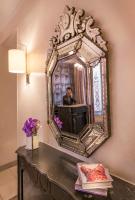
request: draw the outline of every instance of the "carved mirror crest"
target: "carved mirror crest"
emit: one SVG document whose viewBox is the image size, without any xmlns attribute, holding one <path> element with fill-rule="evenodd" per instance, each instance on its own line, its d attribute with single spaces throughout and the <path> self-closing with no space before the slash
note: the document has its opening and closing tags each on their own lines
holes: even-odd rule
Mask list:
<svg viewBox="0 0 135 200">
<path fill-rule="evenodd" d="M 50 48 L 48 52 L 46 75 L 47 73 L 47 86 L 48 118 L 49 125 L 52 130 L 57 141 L 63 147 L 87 157 L 95 150 L 110 136 L 109 119 L 109 109 L 108 88 L 107 81 L 108 83 L 107 64 L 107 50 L 106 41 L 103 40 L 100 30 L 94 26 L 94 19 L 90 16 L 85 16 L 85 12 L 81 9 L 77 11 L 75 8 L 66 6 L 64 14 L 60 18 L 60 20 L 55 30 L 55 36 L 50 39 Z"/>
</svg>

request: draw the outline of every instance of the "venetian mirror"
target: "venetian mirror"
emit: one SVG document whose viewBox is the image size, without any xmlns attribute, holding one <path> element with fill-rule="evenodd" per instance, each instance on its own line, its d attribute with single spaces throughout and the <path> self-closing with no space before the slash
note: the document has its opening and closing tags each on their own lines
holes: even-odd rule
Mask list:
<svg viewBox="0 0 135 200">
<path fill-rule="evenodd" d="M 73 7 L 71 8 L 66 6 L 64 13 L 60 18 L 60 20 L 55 30 L 55 36 L 50 39 L 50 48 L 48 52 L 46 75 L 47 73 L 47 84 L 48 116 L 48 123 L 58 143 L 63 147 L 87 157 L 95 150 L 110 136 L 109 119 L 108 81 L 107 64 L 107 48 L 106 43 L 102 38 L 100 30 L 94 26 L 94 19 L 90 16 L 85 16 L 84 10 L 77 10 Z"/>
</svg>

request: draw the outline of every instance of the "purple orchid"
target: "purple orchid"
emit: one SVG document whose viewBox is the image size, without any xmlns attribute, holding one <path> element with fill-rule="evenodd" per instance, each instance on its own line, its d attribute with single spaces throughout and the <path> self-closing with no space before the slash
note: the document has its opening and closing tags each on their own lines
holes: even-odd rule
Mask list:
<svg viewBox="0 0 135 200">
<path fill-rule="evenodd" d="M 58 116 L 54 116 L 54 120 L 58 127 L 59 128 L 60 128 L 61 130 L 63 123 Z"/>
<path fill-rule="evenodd" d="M 28 118 L 25 122 L 24 125 L 22 129 L 26 134 L 27 137 L 31 137 L 32 135 L 36 135 L 38 130 L 40 127 L 40 121 L 37 119 Z"/>
</svg>

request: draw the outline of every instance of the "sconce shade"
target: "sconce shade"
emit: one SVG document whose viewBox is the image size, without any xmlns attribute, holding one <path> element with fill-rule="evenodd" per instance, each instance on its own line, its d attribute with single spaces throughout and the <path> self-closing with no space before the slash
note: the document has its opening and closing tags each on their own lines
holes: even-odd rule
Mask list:
<svg viewBox="0 0 135 200">
<path fill-rule="evenodd" d="M 9 72 L 14 73 L 26 73 L 26 51 L 24 50 L 16 49 L 12 49 L 8 51 L 8 62 Z"/>
</svg>

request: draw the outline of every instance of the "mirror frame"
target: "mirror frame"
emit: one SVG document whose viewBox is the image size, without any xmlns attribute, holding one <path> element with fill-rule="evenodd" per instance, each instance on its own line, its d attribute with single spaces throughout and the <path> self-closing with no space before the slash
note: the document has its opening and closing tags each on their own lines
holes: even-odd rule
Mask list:
<svg viewBox="0 0 135 200">
<path fill-rule="evenodd" d="M 110 116 L 109 91 L 108 93 L 109 88 L 109 84 L 107 64 L 107 51 L 106 41 L 104 41 L 101 35 L 99 28 L 94 27 L 94 19 L 90 16 L 85 16 L 84 10 L 80 9 L 77 11 L 74 7 L 70 7 L 66 6 L 64 14 L 60 17 L 60 21 L 56 27 L 55 32 L 56 36 L 52 37 L 50 41 L 50 47 L 48 51 L 48 55 L 46 64 L 47 66 L 46 70 L 47 80 L 47 97 L 48 119 L 48 123 L 59 145 L 72 151 L 84 156 L 89 157 L 102 143 L 106 141 L 106 139 L 110 137 Z M 51 78 L 53 72 L 59 60 L 63 58 L 75 54 L 79 57 L 80 56 L 85 59 L 85 63 L 90 75 L 92 71 L 92 68 L 100 62 L 104 64 L 105 72 L 105 81 L 104 86 L 106 103 L 104 120 L 105 130 L 104 132 L 98 125 L 94 124 L 88 124 L 87 128 L 83 132 L 80 137 L 76 138 L 70 137 L 66 137 L 61 134 L 53 119 L 53 106 Z"/>
</svg>

